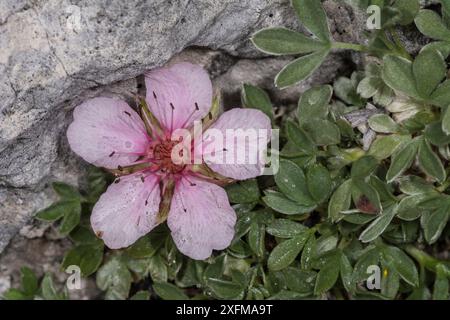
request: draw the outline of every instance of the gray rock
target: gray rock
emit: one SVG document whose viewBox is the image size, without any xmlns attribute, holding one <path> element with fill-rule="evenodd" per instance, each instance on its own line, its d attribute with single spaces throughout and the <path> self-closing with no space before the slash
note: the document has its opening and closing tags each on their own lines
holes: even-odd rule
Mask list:
<svg viewBox="0 0 450 320">
<path fill-rule="evenodd" d="M 128 93 L 137 91 L 137 77 L 147 70 L 163 64 L 187 47 L 204 47 L 210 49 L 195 49 L 196 57 L 184 58 L 204 62 L 214 79 L 215 85 L 222 88 L 229 105 L 237 103 L 241 82 L 251 82 L 266 88 L 277 103 L 294 103 L 299 93 L 312 84 L 329 82 L 337 72 L 344 71 L 358 59 L 346 51 L 335 53 L 310 81 L 281 93 L 274 90 L 272 79 L 276 72 L 292 58 L 288 57 L 276 58 L 264 56 L 253 47 L 248 39 L 253 32 L 264 27 L 280 25 L 302 30 L 287 0 L 227 0 L 223 1 L 205 0 L 154 0 L 150 1 L 90 0 L 0 0 L 0 106 L 0 253 L 11 238 L 21 229 L 36 211 L 49 205 L 55 198 L 49 187 L 49 182 L 56 179 L 75 184 L 84 171 L 84 164 L 68 149 L 64 132 L 71 119 L 71 110 L 85 99 L 100 95 L 111 95 L 126 98 Z M 361 17 L 348 6 L 327 0 L 325 6 L 331 22 L 331 28 L 337 40 L 360 42 Z"/>
</svg>

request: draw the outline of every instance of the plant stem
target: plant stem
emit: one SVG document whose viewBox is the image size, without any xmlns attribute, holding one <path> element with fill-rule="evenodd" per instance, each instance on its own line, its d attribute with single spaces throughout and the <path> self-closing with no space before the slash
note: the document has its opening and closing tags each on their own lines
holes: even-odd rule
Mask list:
<svg viewBox="0 0 450 320">
<path fill-rule="evenodd" d="M 364 45 L 348 43 L 340 42 L 335 42 L 332 44 L 332 48 L 337 49 L 347 49 L 356 51 L 361 52 L 368 52 L 369 50 L 369 48 L 368 47 Z"/>
<path fill-rule="evenodd" d="M 419 249 L 411 245 L 409 245 L 405 247 L 405 251 L 413 257 L 414 257 L 419 264 L 429 270 L 433 272 L 436 272 L 436 268 L 438 264 L 441 264 L 446 266 L 446 276 L 450 278 L 450 262 L 448 261 L 442 261 L 435 258 L 431 256 Z"/>
</svg>

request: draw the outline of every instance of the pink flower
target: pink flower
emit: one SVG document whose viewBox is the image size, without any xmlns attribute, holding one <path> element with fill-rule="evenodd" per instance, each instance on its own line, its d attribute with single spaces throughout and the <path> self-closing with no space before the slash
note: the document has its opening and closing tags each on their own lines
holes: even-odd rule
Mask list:
<svg viewBox="0 0 450 320">
<path fill-rule="evenodd" d="M 201 133 L 205 142 L 213 131 L 225 133 L 228 129 L 261 129 L 271 132 L 270 119 L 257 109 L 233 109 L 222 114 L 215 123 L 215 112 L 211 82 L 207 74 L 201 67 L 187 63 L 181 63 L 165 68 L 158 68 L 146 74 L 147 97 L 141 101 L 141 117 L 125 102 L 109 98 L 95 98 L 80 105 L 74 110 L 74 120 L 68 128 L 67 137 L 72 150 L 88 162 L 114 172 L 118 177 L 96 203 L 91 216 L 91 222 L 94 232 L 112 249 L 124 248 L 132 244 L 166 219 L 176 246 L 184 254 L 194 259 L 207 259 L 214 250 L 222 250 L 229 246 L 233 238 L 236 215 L 229 203 L 226 192 L 220 185 L 231 181 L 248 179 L 260 175 L 265 163 L 261 161 L 251 164 L 233 164 L 214 163 L 208 159 L 213 153 L 209 142 L 199 148 L 192 143 L 194 152 L 203 156 L 204 163 L 196 164 L 191 162 L 175 163 L 172 157 L 173 148 L 182 140 L 174 141 L 170 138 L 177 129 L 188 129 L 191 133 L 195 121 L 203 120 L 203 127 L 210 127 Z M 235 154 L 246 152 L 248 144 L 233 140 Z M 250 139 L 249 145 L 258 145 L 262 138 L 265 149 L 268 142 L 268 137 Z M 226 149 L 221 147 L 224 154 Z"/>
</svg>

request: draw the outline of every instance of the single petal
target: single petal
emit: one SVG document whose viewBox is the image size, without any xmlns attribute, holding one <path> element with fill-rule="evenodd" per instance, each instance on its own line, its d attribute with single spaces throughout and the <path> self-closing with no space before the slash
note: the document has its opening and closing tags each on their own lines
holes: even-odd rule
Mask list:
<svg viewBox="0 0 450 320">
<path fill-rule="evenodd" d="M 195 120 L 199 120 L 206 116 L 212 104 L 212 84 L 207 73 L 202 67 L 188 63 L 180 63 L 169 67 L 159 68 L 153 70 L 146 74 L 145 78 L 147 91 L 146 98 L 148 105 L 152 112 L 162 125 L 170 132 L 176 129 L 185 128 L 189 127 Z"/>
<path fill-rule="evenodd" d="M 67 136 L 71 149 L 86 161 L 97 166 L 114 169 L 120 166 L 124 166 L 129 165 L 136 161 L 140 155 L 146 153 L 149 143 L 145 127 L 141 119 L 137 113 L 123 101 L 117 100 L 110 98 L 99 97 L 87 101 L 75 108 L 74 113 L 74 120 L 70 125 L 67 131 Z"/>
<path fill-rule="evenodd" d="M 253 109 L 249 109 L 235 108 L 223 113 L 219 118 L 203 135 L 202 143 L 203 161 L 214 171 L 226 177 L 241 180 L 249 179 L 261 175 L 265 165 L 265 153 L 267 149 L 267 144 L 270 139 L 271 133 L 271 123 L 269 117 L 259 110 Z"/>
<path fill-rule="evenodd" d="M 190 177 L 188 182 L 184 177 L 177 183 L 172 201 L 168 219 L 168 225 L 171 231 L 172 237 L 179 250 L 184 254 L 194 259 L 201 260 L 208 258 L 211 254 L 213 249 L 218 250 L 222 250 L 229 246 L 234 236 L 234 228 L 236 221 L 236 215 L 229 203 L 227 195 L 224 189 L 216 185 L 194 177 Z"/>
<path fill-rule="evenodd" d="M 91 217 L 91 224 L 94 231 L 98 237 L 102 238 L 106 245 L 112 249 L 124 248 L 132 244 L 141 237 L 148 233 L 158 224 L 157 219 L 161 197 L 158 177 L 151 175 L 146 176 L 142 181 L 143 173 L 137 173 L 131 175 L 122 177 L 109 186 L 107 190 L 100 198 L 93 209 Z"/>
</svg>

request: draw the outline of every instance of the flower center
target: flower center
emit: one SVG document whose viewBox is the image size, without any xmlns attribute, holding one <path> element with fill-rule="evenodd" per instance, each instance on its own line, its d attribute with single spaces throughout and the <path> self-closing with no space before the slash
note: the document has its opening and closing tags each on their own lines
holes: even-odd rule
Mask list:
<svg viewBox="0 0 450 320">
<path fill-rule="evenodd" d="M 181 172 L 186 166 L 182 164 L 177 164 L 173 161 L 172 156 L 172 149 L 180 142 L 169 140 L 163 140 L 154 145 L 152 149 L 152 156 L 153 162 L 157 165 L 159 170 L 164 173 L 168 173 L 173 174 Z M 180 158 L 184 155 L 182 154 L 183 150 L 180 150 L 178 155 Z"/>
</svg>

